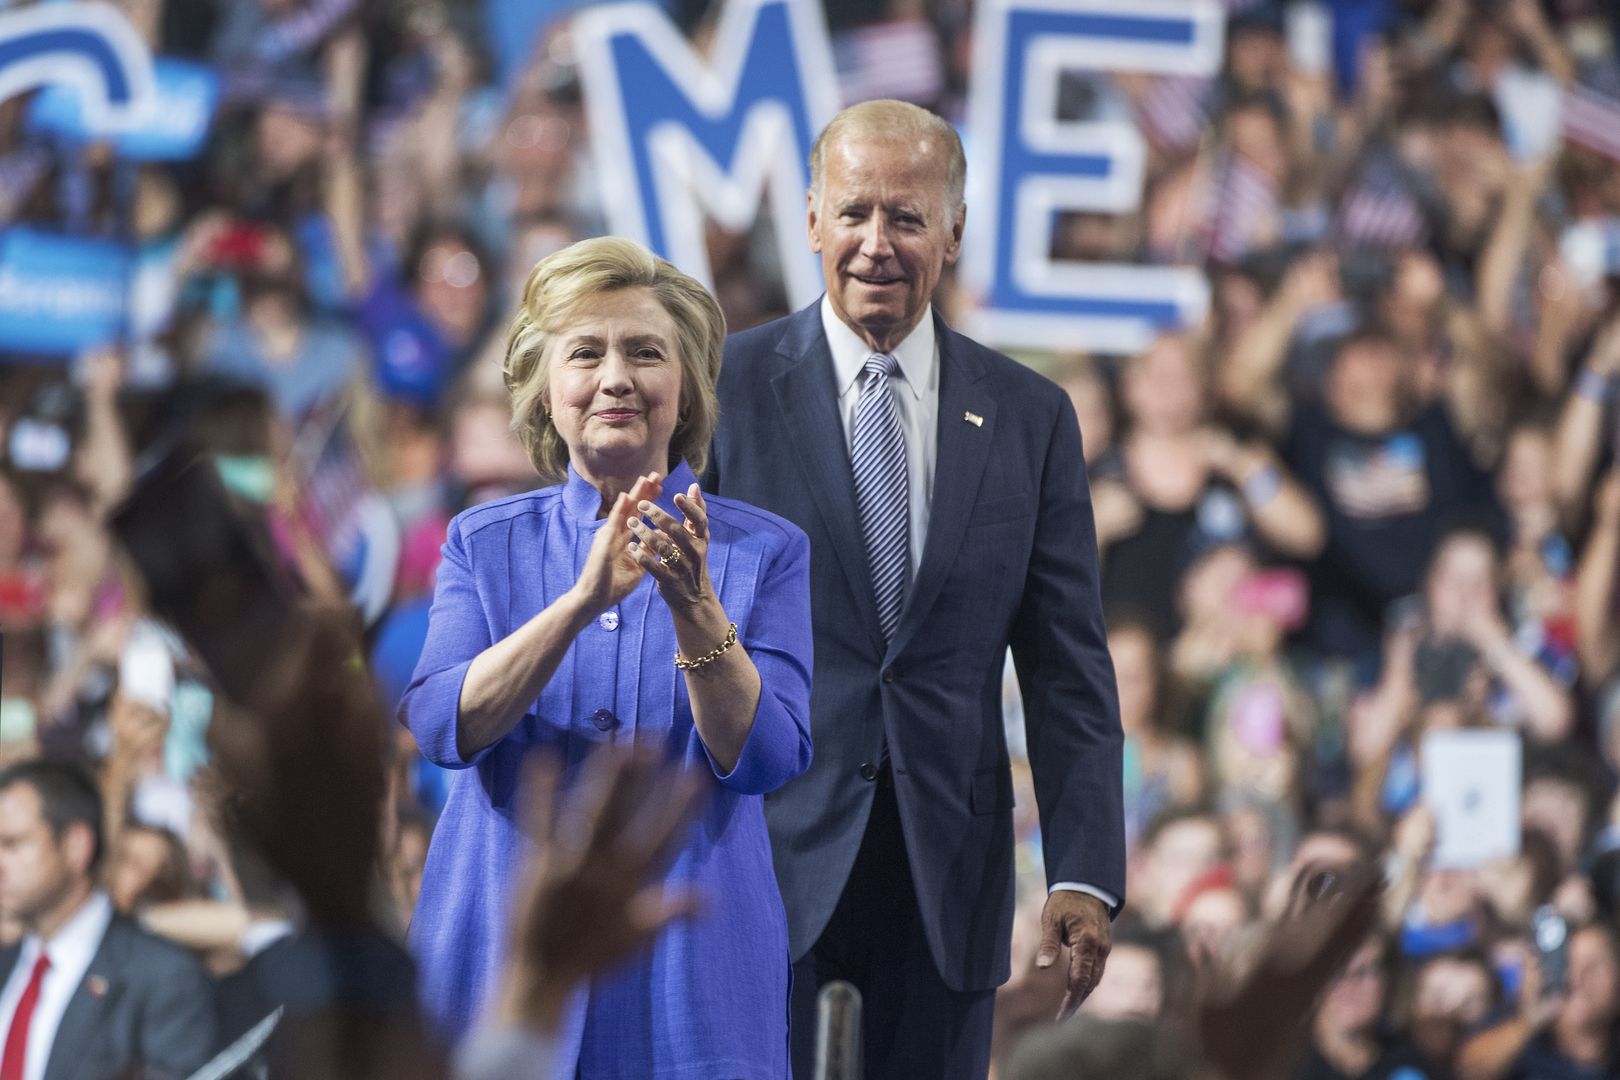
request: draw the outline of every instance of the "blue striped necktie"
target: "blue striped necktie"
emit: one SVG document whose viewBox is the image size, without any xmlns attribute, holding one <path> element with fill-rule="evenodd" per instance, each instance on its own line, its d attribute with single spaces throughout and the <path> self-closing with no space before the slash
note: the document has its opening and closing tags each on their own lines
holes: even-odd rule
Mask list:
<svg viewBox="0 0 1620 1080">
<path fill-rule="evenodd" d="M 909 511 L 906 443 L 890 378 L 899 366 L 891 354 L 871 354 L 863 367 L 863 382 L 852 435 L 851 458 L 857 508 L 868 557 L 879 618 L 885 638 L 892 640 L 899 618 L 909 575 Z"/>
</svg>

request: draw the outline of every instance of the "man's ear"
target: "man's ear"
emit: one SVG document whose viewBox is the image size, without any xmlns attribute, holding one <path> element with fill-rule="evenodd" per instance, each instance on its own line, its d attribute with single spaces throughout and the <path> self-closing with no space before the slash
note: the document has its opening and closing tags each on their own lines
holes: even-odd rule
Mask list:
<svg viewBox="0 0 1620 1080">
<path fill-rule="evenodd" d="M 59 843 L 64 858 L 69 864 L 86 877 L 92 876 L 95 841 L 93 830 L 84 822 L 71 822 L 63 829 Z"/>
<path fill-rule="evenodd" d="M 807 193 L 807 236 L 811 250 L 815 253 L 820 254 L 822 250 L 822 244 L 819 235 L 818 227 L 819 219 L 819 207 L 816 193 L 812 190 Z"/>
<path fill-rule="evenodd" d="M 965 225 L 965 219 L 967 210 L 965 202 L 957 207 L 951 231 L 951 238 L 945 253 L 945 259 L 946 265 L 954 265 L 960 254 Z"/>
</svg>

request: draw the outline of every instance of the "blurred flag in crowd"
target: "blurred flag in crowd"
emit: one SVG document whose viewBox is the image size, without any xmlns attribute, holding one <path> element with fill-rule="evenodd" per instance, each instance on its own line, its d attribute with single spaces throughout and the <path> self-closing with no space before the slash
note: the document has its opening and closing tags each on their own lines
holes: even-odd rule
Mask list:
<svg viewBox="0 0 1620 1080">
<path fill-rule="evenodd" d="M 301 424 L 294 441 L 291 464 L 299 493 L 297 511 L 303 524 L 319 542 L 331 564 L 350 589 L 350 599 L 369 625 L 385 611 L 390 600 L 401 546 L 399 526 L 385 499 L 371 484 L 350 426 L 352 410 L 348 394 L 312 411 Z"/>
<path fill-rule="evenodd" d="M 1565 139 L 1620 162 L 1620 99 L 1601 92 L 1589 86 L 1577 84 L 1566 93 L 1562 117 L 1562 133 Z"/>
<path fill-rule="evenodd" d="M 1154 78 L 1137 103 L 1136 110 L 1145 135 L 1156 148 L 1169 152 L 1181 151 L 1194 146 L 1211 123 L 1208 105 L 1212 79 L 1206 76 L 1187 76 L 1173 75 Z"/>
<path fill-rule="evenodd" d="M 1212 193 L 1207 231 L 1209 257 L 1216 262 L 1230 265 L 1239 261 L 1261 241 L 1275 221 L 1279 206 L 1279 183 L 1275 178 L 1241 154 L 1232 154 L 1219 171 Z"/>
<path fill-rule="evenodd" d="M 1425 218 L 1417 202 L 1387 163 L 1366 169 L 1339 203 L 1337 230 L 1341 242 L 1350 247 L 1409 247 L 1420 243 L 1426 234 Z"/>
<path fill-rule="evenodd" d="M 921 104 L 934 103 L 944 89 L 944 68 L 938 33 L 926 19 L 910 19 L 863 26 L 839 35 L 834 42 L 834 58 L 845 105 L 880 98 L 893 98 Z"/>
</svg>

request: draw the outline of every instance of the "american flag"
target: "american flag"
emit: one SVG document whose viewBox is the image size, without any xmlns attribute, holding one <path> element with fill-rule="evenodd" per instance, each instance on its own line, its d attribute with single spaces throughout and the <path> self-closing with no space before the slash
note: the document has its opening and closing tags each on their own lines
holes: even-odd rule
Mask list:
<svg viewBox="0 0 1620 1080">
<path fill-rule="evenodd" d="M 1137 103 L 1138 117 L 1150 141 L 1160 150 L 1175 151 L 1187 149 L 1197 143 L 1210 121 L 1208 106 L 1209 90 L 1213 80 L 1205 76 L 1161 76 L 1153 79 Z"/>
<path fill-rule="evenodd" d="M 923 104 L 935 102 L 944 90 L 944 65 L 938 36 L 931 24 L 924 19 L 908 19 L 864 26 L 840 34 L 834 43 L 834 58 L 845 105 L 880 98 L 892 98 Z"/>
<path fill-rule="evenodd" d="M 341 565 L 350 555 L 358 540 L 354 508 L 372 489 L 349 425 L 349 404 L 345 396 L 319 407 L 304 419 L 294 437 L 292 452 L 294 474 L 299 482 L 298 514 L 335 564 Z"/>
<path fill-rule="evenodd" d="M 1577 84 L 1565 94 L 1562 117 L 1561 132 L 1566 140 L 1580 145 L 1616 161 L 1620 161 L 1620 100 L 1587 86 Z"/>
<path fill-rule="evenodd" d="M 1230 265 L 1239 261 L 1254 246 L 1263 228 L 1274 220 L 1279 208 L 1279 185 L 1277 179 L 1240 154 L 1233 154 L 1227 161 L 1212 191 L 1207 229 L 1209 257 L 1216 262 Z"/>
<path fill-rule="evenodd" d="M 1427 228 L 1421 209 L 1409 193 L 1392 179 L 1367 178 L 1357 184 L 1341 200 L 1337 224 L 1339 239 L 1351 247 L 1408 247 L 1420 244 L 1426 235 Z"/>
</svg>

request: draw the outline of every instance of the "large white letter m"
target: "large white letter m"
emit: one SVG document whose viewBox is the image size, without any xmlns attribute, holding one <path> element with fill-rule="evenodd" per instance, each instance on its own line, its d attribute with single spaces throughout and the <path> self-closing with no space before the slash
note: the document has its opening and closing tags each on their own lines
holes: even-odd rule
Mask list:
<svg viewBox="0 0 1620 1080">
<path fill-rule="evenodd" d="M 729 230 L 747 231 L 765 192 L 778 243 L 790 304 L 802 307 L 822 292 L 819 265 L 798 240 L 804 227 L 809 150 L 817 133 L 838 108 L 838 87 L 825 25 L 813 0 L 733 0 L 725 5 L 709 64 L 696 55 L 658 7 L 640 1 L 589 8 L 575 19 L 576 46 L 609 227 L 613 233 L 641 242 L 709 286 L 713 282 L 704 242 L 705 214 Z"/>
</svg>

